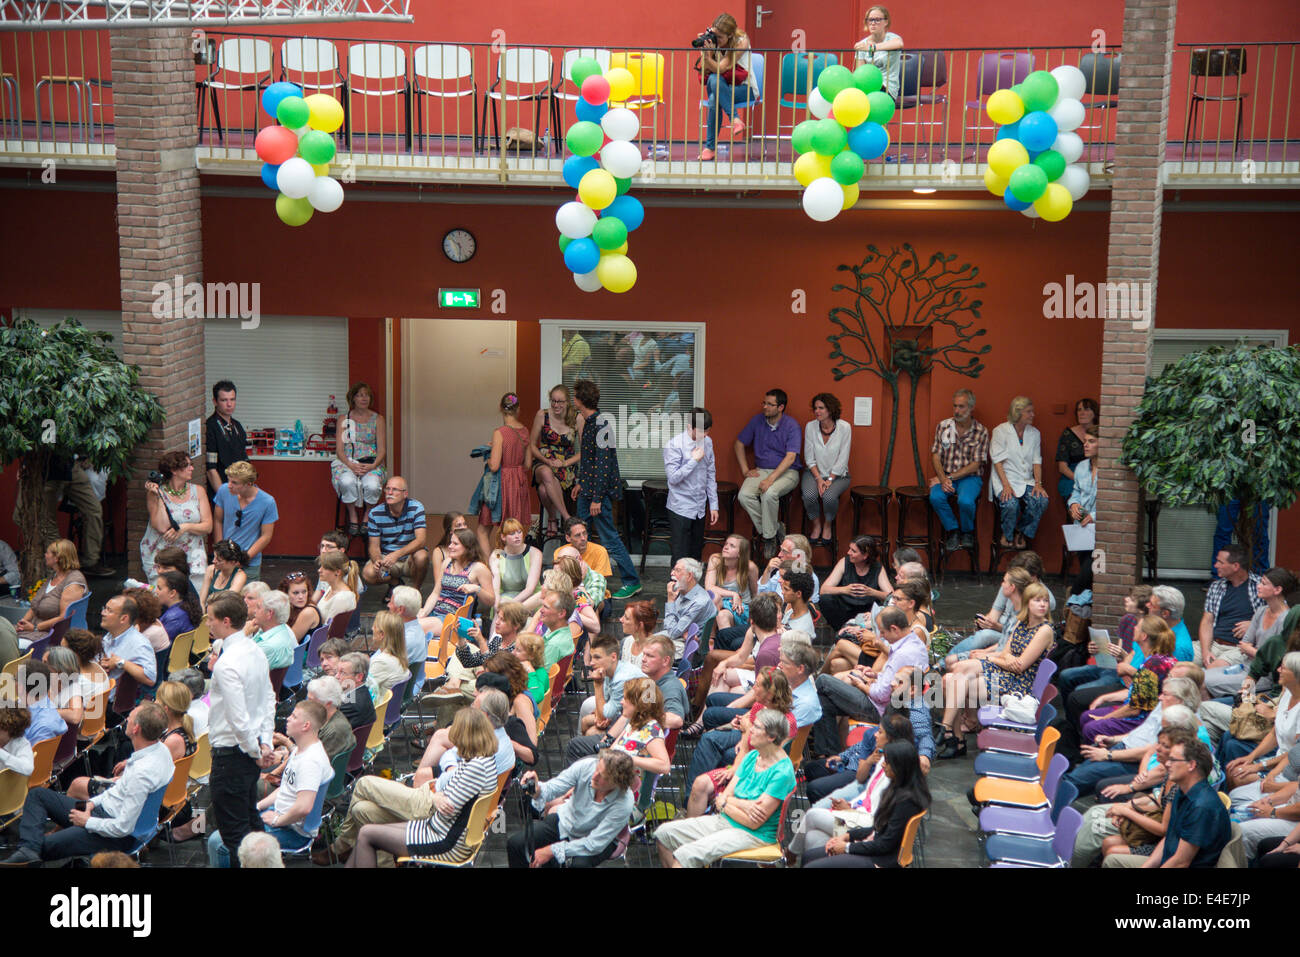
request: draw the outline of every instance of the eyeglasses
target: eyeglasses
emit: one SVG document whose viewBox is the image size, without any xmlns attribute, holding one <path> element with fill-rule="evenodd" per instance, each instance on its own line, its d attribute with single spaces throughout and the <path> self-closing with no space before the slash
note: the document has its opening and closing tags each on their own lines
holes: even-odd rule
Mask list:
<svg viewBox="0 0 1300 957">
<path fill-rule="evenodd" d="M 1182 758 L 1176 758 L 1171 756 L 1166 759 L 1166 763 L 1196 763 L 1192 760 L 1184 757 Z"/>
<path fill-rule="evenodd" d="M 235 528 L 239 528 L 242 523 L 243 513 L 243 509 L 238 509 L 235 514 Z"/>
<path fill-rule="evenodd" d="M 887 22 L 887 19 L 883 17 L 871 17 L 867 18 L 867 23 L 878 23 Z"/>
</svg>

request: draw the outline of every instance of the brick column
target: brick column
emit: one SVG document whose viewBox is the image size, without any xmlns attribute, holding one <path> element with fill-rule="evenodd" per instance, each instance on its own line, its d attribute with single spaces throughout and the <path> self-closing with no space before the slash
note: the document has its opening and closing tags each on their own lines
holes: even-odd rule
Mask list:
<svg viewBox="0 0 1300 957">
<path fill-rule="evenodd" d="M 1105 517 L 1098 527 L 1097 546 L 1104 554 L 1105 572 L 1095 574 L 1094 618 L 1099 627 L 1114 628 L 1123 612 L 1123 597 L 1141 575 L 1140 541 L 1144 531 L 1137 481 L 1131 470 L 1116 468 L 1122 441 L 1131 423 L 1150 367 L 1151 328 L 1155 320 L 1155 294 L 1158 276 L 1162 211 L 1161 169 L 1165 154 L 1171 67 L 1177 0 L 1127 0 L 1124 13 L 1123 58 L 1116 128 L 1115 170 L 1112 182 L 1107 271 L 1108 283 L 1139 284 L 1147 292 L 1145 322 L 1126 315 L 1105 318 L 1101 389 L 1103 465 L 1098 493 L 1098 513 Z"/>
<path fill-rule="evenodd" d="M 194 157 L 197 138 L 195 111 L 195 72 L 188 29 L 130 30 L 113 31 L 111 39 L 115 112 L 117 186 L 124 358 L 140 367 L 142 387 L 154 395 L 165 409 L 165 418 L 137 448 L 127 505 L 126 543 L 130 570 L 139 573 L 139 542 L 148 520 L 142 481 L 164 451 L 186 449 L 189 420 L 203 415 L 204 351 L 202 318 L 172 314 L 170 294 L 157 310 L 156 284 L 202 282 L 199 179 Z M 205 483 L 202 456 L 196 460 L 195 482 Z"/>
</svg>

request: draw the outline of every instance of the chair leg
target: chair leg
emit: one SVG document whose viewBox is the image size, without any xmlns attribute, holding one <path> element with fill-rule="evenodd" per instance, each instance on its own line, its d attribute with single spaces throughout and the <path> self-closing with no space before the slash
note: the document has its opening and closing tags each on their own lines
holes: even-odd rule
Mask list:
<svg viewBox="0 0 1300 957">
<path fill-rule="evenodd" d="M 224 128 L 221 121 L 218 100 L 214 87 L 209 86 L 208 91 L 212 109 L 215 124 L 218 132 L 219 142 L 224 145 Z"/>
<path fill-rule="evenodd" d="M 409 155 L 412 151 L 412 96 L 409 87 L 403 91 L 403 95 L 405 110 L 405 140 L 406 150 Z"/>
</svg>

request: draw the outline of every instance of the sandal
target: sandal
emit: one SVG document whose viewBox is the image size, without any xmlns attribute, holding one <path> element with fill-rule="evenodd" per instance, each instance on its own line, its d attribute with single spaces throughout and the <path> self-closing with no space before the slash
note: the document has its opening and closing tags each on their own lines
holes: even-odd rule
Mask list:
<svg viewBox="0 0 1300 957">
<path fill-rule="evenodd" d="M 942 737 L 938 743 L 937 758 L 942 760 L 966 756 L 967 747 L 964 735 L 959 736 L 947 727 L 941 725 Z"/>
<path fill-rule="evenodd" d="M 702 717 L 690 725 L 682 729 L 679 737 L 691 740 L 699 738 L 704 733 L 704 722 Z"/>
</svg>

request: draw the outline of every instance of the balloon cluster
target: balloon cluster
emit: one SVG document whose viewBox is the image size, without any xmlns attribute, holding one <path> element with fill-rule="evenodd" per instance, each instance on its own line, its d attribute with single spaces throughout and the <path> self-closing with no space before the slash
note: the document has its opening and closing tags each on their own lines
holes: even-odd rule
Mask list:
<svg viewBox="0 0 1300 957">
<path fill-rule="evenodd" d="M 278 82 L 269 85 L 262 94 L 261 107 L 279 123 L 265 128 L 256 135 L 255 152 L 264 162 L 260 177 L 270 189 L 278 191 L 275 206 L 280 220 L 289 226 L 300 226 L 310 220 L 315 211 L 327 213 L 338 209 L 344 200 L 342 184 L 328 174 L 329 164 L 335 155 L 336 147 L 332 133 L 342 125 L 344 117 L 342 105 L 330 94 L 318 93 L 304 98 L 302 88 L 290 82 Z"/>
<path fill-rule="evenodd" d="M 627 235 L 644 221 L 643 205 L 627 193 L 643 159 L 640 147 L 631 142 L 639 133 L 640 122 L 634 111 L 609 104 L 625 102 L 634 92 L 636 82 L 630 71 L 618 66 L 605 72 L 593 57 L 576 58 L 571 73 L 582 95 L 576 104 L 577 121 L 566 131 L 565 143 L 572 156 L 565 160 L 562 171 L 565 182 L 577 191 L 577 200 L 564 203 L 556 213 L 560 249 L 578 287 L 590 293 L 602 288 L 618 294 L 632 289 L 638 274 L 628 255 Z"/>
<path fill-rule="evenodd" d="M 984 182 L 989 191 L 1003 199 L 1008 207 L 1028 217 L 1054 222 L 1064 219 L 1090 186 L 1090 176 L 1078 162 L 1083 152 L 1083 141 L 1074 130 L 1082 124 L 1085 113 L 1080 98 L 1086 90 L 1085 75 L 1075 66 L 1063 65 L 1050 71 L 1035 71 L 1010 89 L 1001 89 L 991 94 L 985 108 L 990 118 L 1001 126 L 989 150 Z"/>
<path fill-rule="evenodd" d="M 799 123 L 792 132 L 792 147 L 798 156 L 793 165 L 794 176 L 805 189 L 802 200 L 806 213 L 815 221 L 828 221 L 855 204 L 859 196 L 859 181 L 865 173 L 865 162 L 879 158 L 887 151 L 890 141 L 885 125 L 895 113 L 893 98 L 882 90 L 883 78 L 880 70 L 872 64 L 861 64 L 853 71 L 835 63 L 822 71 L 808 97 L 809 110 L 815 118 Z"/>
</svg>

